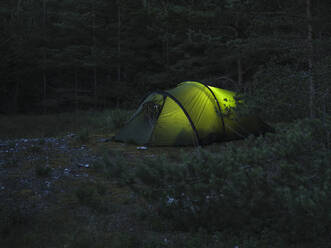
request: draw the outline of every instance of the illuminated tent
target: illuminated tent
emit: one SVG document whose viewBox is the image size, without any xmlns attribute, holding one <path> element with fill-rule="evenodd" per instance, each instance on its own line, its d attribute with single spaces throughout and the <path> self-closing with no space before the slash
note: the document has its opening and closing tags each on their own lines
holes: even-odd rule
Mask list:
<svg viewBox="0 0 331 248">
<path fill-rule="evenodd" d="M 114 140 L 141 145 L 170 146 L 193 145 L 201 145 L 211 143 L 217 141 L 224 141 L 233 139 L 242 138 L 250 134 L 260 134 L 273 129 L 256 116 L 241 117 L 237 118 L 233 110 L 236 105 L 235 96 L 234 92 L 214 87 L 201 83 L 188 81 L 180 84 L 175 88 L 164 91 L 156 91 L 147 96 L 142 102 L 127 124 L 116 133 Z"/>
</svg>

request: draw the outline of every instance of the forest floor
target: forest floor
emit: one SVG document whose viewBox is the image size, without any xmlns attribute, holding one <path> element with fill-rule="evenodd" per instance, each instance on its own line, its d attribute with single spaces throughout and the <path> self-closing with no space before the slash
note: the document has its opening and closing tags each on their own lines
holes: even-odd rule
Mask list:
<svg viewBox="0 0 331 248">
<path fill-rule="evenodd" d="M 139 162 L 163 156 L 169 161 L 179 161 L 188 156 L 192 157 L 203 150 L 195 147 L 139 147 L 112 141 L 113 132 L 130 116 L 130 111 L 112 111 L 103 113 L 86 112 L 71 114 L 60 114 L 45 116 L 0 116 L 0 247 L 20 247 L 24 248 L 49 247 L 89 247 L 140 247 L 144 248 L 165 247 L 179 248 L 224 247 L 250 248 L 263 247 L 313 247 L 308 244 L 304 246 L 298 246 L 294 243 L 288 246 L 271 244 L 269 239 L 265 244 L 261 233 L 262 239 L 243 236 L 239 233 L 208 233 L 203 229 L 196 231 L 181 231 L 175 228 L 171 222 L 157 213 L 155 208 L 111 175 L 112 171 L 104 167 L 114 164 L 116 169 L 119 163 L 125 163 L 131 171 L 131 166 L 137 166 Z M 228 144 L 245 153 L 245 150 L 253 149 L 256 156 L 289 145 L 285 150 L 284 161 L 293 156 L 293 161 L 298 161 L 297 148 L 301 150 L 301 138 L 305 139 L 307 135 L 292 127 L 291 131 L 287 129 L 273 140 L 279 142 L 283 139 L 285 143 L 279 146 L 265 143 L 267 150 L 260 150 L 256 147 L 251 148 L 250 141 L 239 140 L 208 145 L 202 149 L 216 155 L 226 153 Z M 307 162 L 315 156 L 315 152 L 308 153 L 303 149 Z M 322 236 L 321 242 L 327 245 L 317 247 L 330 247 L 327 239 Z M 322 161 L 327 158 L 325 151 L 317 161 Z M 296 177 L 298 172 L 284 169 L 284 173 L 293 173 Z M 312 221 L 319 221 L 319 218 L 312 217 Z M 263 164 L 263 160 L 263 156 L 257 159 Z M 293 154 L 285 151 L 293 149 Z M 279 234 L 271 233 L 271 237 Z"/>
<path fill-rule="evenodd" d="M 35 137 L 44 136 L 41 132 L 42 125 L 37 123 L 33 127 L 33 121 L 28 118 L 27 122 L 32 122 L 24 128 L 16 120 L 14 125 L 9 125 L 10 131 L 2 129 L 4 138 L 0 140 L 0 247 L 181 247 L 183 242 L 190 242 L 192 238 L 182 234 L 171 232 L 162 220 L 150 222 L 146 217 L 146 203 L 136 198 L 127 187 L 121 186 L 107 178 L 97 167 L 98 161 L 102 160 L 104 151 L 114 157 L 119 154 L 127 160 L 132 161 L 165 154 L 170 158 L 175 159 L 179 154 L 178 148 L 158 148 L 140 147 L 110 141 L 111 134 L 103 134 L 99 135 L 82 132 L 78 134 L 68 133 L 53 137 Z M 181 148 L 187 152 L 195 152 L 195 148 Z M 30 138 L 16 138 L 25 134 Z M 42 132 L 49 132 L 44 126 Z M 19 117 L 19 121 L 25 118 Z"/>
</svg>

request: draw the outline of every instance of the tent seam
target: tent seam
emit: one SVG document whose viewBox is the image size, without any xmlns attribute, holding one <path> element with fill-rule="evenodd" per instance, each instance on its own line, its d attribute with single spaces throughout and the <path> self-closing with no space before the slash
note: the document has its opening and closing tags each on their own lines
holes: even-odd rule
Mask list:
<svg viewBox="0 0 331 248">
<path fill-rule="evenodd" d="M 199 147 L 200 145 L 201 147 L 202 143 L 198 134 L 198 132 L 189 114 L 181 103 L 178 99 L 168 92 L 162 91 L 157 91 L 154 93 L 156 93 L 168 96 L 169 97 L 173 100 L 174 100 L 177 105 L 181 108 L 188 120 L 196 136 Z"/>
<path fill-rule="evenodd" d="M 224 119 L 221 107 L 220 106 L 219 102 L 216 96 L 212 90 L 211 90 L 207 84 L 199 82 L 195 82 L 198 83 L 204 86 L 210 91 L 214 98 L 216 102 L 219 109 L 222 122 L 223 128 L 223 133 L 225 136 L 225 129 L 226 131 L 225 126 Z"/>
</svg>

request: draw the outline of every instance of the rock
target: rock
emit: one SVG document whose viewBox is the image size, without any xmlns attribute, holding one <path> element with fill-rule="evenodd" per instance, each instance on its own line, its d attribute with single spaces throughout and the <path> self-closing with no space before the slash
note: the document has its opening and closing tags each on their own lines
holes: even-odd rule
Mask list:
<svg viewBox="0 0 331 248">
<path fill-rule="evenodd" d="M 137 147 L 137 150 L 147 150 L 148 148 L 144 146 L 141 146 Z"/>
<path fill-rule="evenodd" d="M 69 175 L 71 170 L 67 168 L 64 169 L 64 174 L 67 175 Z"/>
<path fill-rule="evenodd" d="M 45 181 L 46 187 L 49 188 L 50 188 L 51 184 L 51 182 L 47 181 Z"/>
<path fill-rule="evenodd" d="M 89 168 L 90 167 L 89 164 L 81 164 L 81 163 L 77 165 L 80 167 Z"/>
<path fill-rule="evenodd" d="M 72 133 L 70 133 L 66 135 L 67 137 L 72 138 L 76 136 L 76 134 Z"/>
</svg>

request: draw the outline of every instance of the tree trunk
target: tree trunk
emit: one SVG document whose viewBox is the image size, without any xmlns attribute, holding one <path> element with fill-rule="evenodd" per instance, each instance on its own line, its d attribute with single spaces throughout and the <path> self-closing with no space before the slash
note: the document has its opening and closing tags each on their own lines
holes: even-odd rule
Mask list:
<svg viewBox="0 0 331 248">
<path fill-rule="evenodd" d="M 19 109 L 19 100 L 20 86 L 20 82 L 18 78 L 15 85 L 15 90 L 13 98 L 13 103 L 12 108 L 11 108 L 13 113 L 17 113 Z"/>
<path fill-rule="evenodd" d="M 243 78 L 243 72 L 242 57 L 241 44 L 239 44 L 238 51 L 239 52 L 237 60 L 237 80 L 238 88 L 239 92 L 242 88 Z M 239 20 L 240 18 L 238 13 L 236 14 L 235 29 L 235 36 L 238 41 L 241 37 L 240 36 L 240 31 Z"/>
<path fill-rule="evenodd" d="M 314 101 L 315 89 L 313 73 L 313 34 L 312 19 L 312 15 L 311 11 L 312 7 L 311 4 L 311 0 L 306 0 L 307 23 L 308 35 L 307 39 L 308 47 L 308 62 L 309 82 L 309 100 L 310 118 L 314 118 L 315 117 L 314 108 Z"/>
<path fill-rule="evenodd" d="M 120 82 L 121 82 L 121 64 L 120 60 L 121 56 L 121 11 L 120 0 L 117 1 L 118 7 L 118 35 L 117 33 L 118 39 L 118 48 L 117 46 L 118 52 L 118 58 L 117 75 L 117 81 Z"/>
<path fill-rule="evenodd" d="M 238 76 L 238 88 L 241 89 L 243 79 L 243 75 L 242 60 L 241 53 L 240 53 L 238 58 L 237 61 L 237 68 L 238 72 L 237 70 Z"/>
<path fill-rule="evenodd" d="M 17 4 L 16 13 L 18 18 L 19 18 L 21 7 L 22 0 L 18 0 Z"/>
<path fill-rule="evenodd" d="M 142 0 L 142 4 L 143 8 L 147 9 L 147 12 L 149 12 L 149 4 L 148 0 Z"/>
<path fill-rule="evenodd" d="M 97 73 L 96 56 L 95 52 L 96 46 L 95 28 L 95 12 L 95 1 L 93 1 L 92 6 L 92 43 L 93 41 L 92 50 L 92 56 L 94 59 L 93 77 L 94 85 L 94 104 L 96 108 L 97 106 L 97 85 L 98 87 L 97 78 Z"/>
<path fill-rule="evenodd" d="M 169 70 L 169 22 L 168 20 L 169 4 L 168 0 L 166 2 L 166 4 L 165 9 L 167 17 L 166 26 L 166 32 L 165 36 L 166 34 L 165 41 L 165 62 L 167 73 Z"/>
<path fill-rule="evenodd" d="M 96 108 L 98 106 L 98 102 L 97 89 L 98 85 L 97 80 L 97 70 L 95 66 L 93 70 L 94 80 L 94 104 Z"/>
<path fill-rule="evenodd" d="M 78 77 L 77 68 L 75 68 L 74 71 L 74 98 L 75 112 L 79 111 L 78 110 Z"/>
<path fill-rule="evenodd" d="M 46 103 L 45 101 L 47 97 L 47 79 L 45 70 L 43 68 L 43 72 L 42 74 L 43 78 L 43 82 L 41 83 L 43 83 L 42 87 L 43 91 L 42 94 L 42 98 L 44 101 L 44 103 L 42 107 L 43 108 L 43 112 L 45 113 L 47 112 L 47 108 L 45 103 Z"/>
<path fill-rule="evenodd" d="M 327 92 L 325 102 L 324 108 L 325 106 L 324 113 L 324 114 L 326 118 L 326 114 L 328 111 L 327 103 L 330 101 L 328 101 L 329 95 L 329 89 L 328 87 Z M 327 148 L 329 149 L 331 148 L 330 143 L 331 145 L 330 138 L 331 132 L 329 129 L 327 132 Z"/>
<path fill-rule="evenodd" d="M 45 101 L 47 97 L 47 85 L 46 66 L 46 48 L 45 50 L 46 42 L 46 19 L 47 17 L 46 10 L 47 12 L 46 5 L 47 7 L 46 2 L 48 0 L 43 0 L 43 22 L 42 26 L 43 30 L 43 47 L 42 51 L 43 55 L 43 65 L 42 74 L 43 82 L 42 87 L 43 91 L 42 96 L 43 100 Z M 43 110 L 45 114 L 47 111 L 46 105 L 44 103 Z"/>
</svg>

